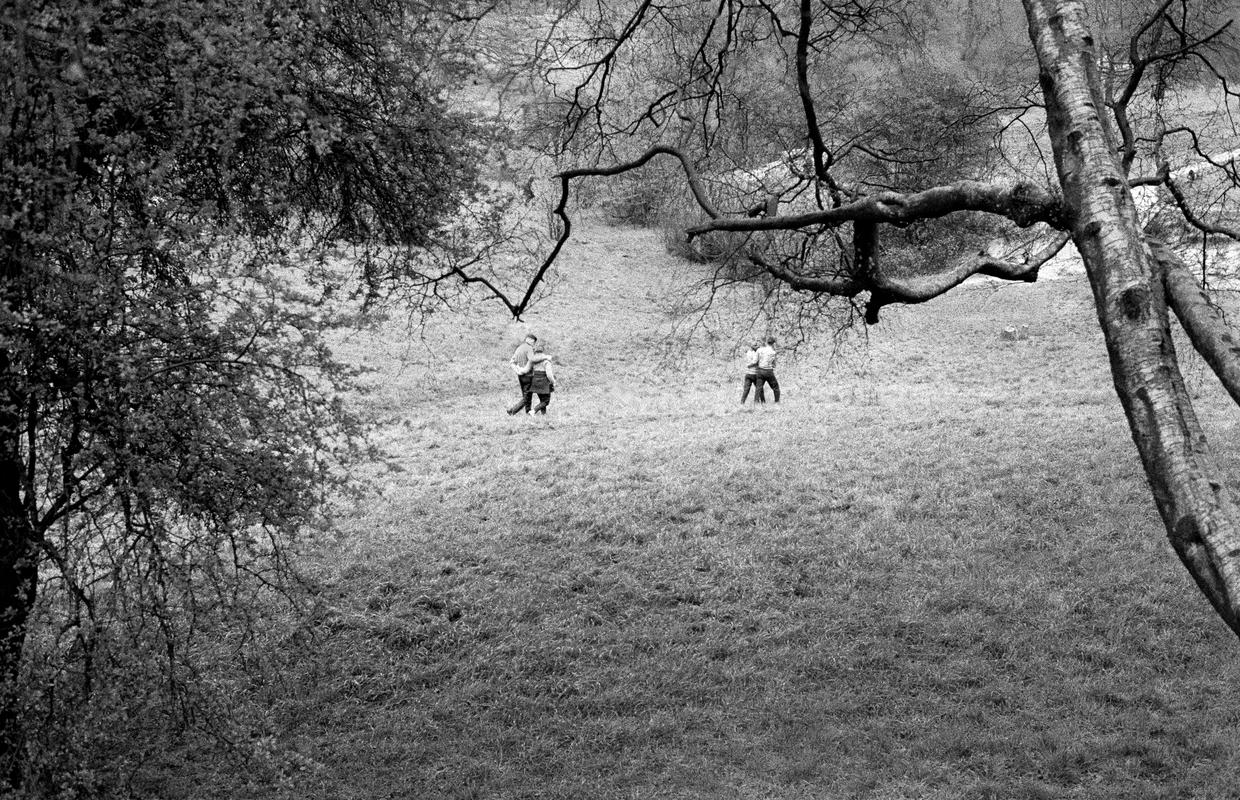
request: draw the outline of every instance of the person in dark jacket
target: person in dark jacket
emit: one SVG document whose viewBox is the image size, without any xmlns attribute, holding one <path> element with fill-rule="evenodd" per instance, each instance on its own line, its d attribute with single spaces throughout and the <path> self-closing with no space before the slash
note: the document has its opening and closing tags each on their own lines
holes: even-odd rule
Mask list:
<svg viewBox="0 0 1240 800">
<path fill-rule="evenodd" d="M 533 353 L 530 358 L 531 370 L 530 391 L 532 395 L 537 395 L 539 399 L 539 405 L 533 408 L 533 413 L 545 415 L 553 393 L 555 376 L 552 366 L 552 357 L 544 352 L 543 344 L 535 344 Z"/>
</svg>

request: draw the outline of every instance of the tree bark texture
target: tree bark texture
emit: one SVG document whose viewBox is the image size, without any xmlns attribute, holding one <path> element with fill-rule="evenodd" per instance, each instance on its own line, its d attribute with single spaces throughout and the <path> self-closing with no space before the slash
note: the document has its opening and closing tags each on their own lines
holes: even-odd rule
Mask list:
<svg viewBox="0 0 1240 800">
<path fill-rule="evenodd" d="M 1024 0 L 1032 40 L 1037 52 L 1051 138 L 1073 239 L 1083 258 L 1107 344 L 1113 378 L 1159 511 L 1175 550 L 1207 598 L 1235 633 L 1240 636 L 1240 527 L 1236 504 L 1225 486 L 1185 390 L 1170 333 L 1167 303 L 1158 265 L 1146 243 L 1119 159 L 1118 141 L 1107 124 L 1096 66 L 1096 53 L 1081 0 Z"/>
<path fill-rule="evenodd" d="M 1161 269 L 1169 307 L 1175 312 L 1194 347 L 1212 369 L 1234 401 L 1240 406 L 1240 344 L 1226 320 L 1222 310 L 1213 303 L 1209 295 L 1181 258 L 1172 249 L 1162 242 L 1150 240 L 1149 244 L 1155 260 Z"/>
</svg>

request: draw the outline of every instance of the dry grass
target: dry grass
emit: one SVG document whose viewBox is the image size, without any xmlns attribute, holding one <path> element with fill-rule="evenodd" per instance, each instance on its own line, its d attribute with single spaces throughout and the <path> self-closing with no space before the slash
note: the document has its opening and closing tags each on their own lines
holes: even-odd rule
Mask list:
<svg viewBox="0 0 1240 800">
<path fill-rule="evenodd" d="M 1086 285 L 1080 278 L 1001 288 L 981 282 L 919 309 L 892 309 L 866 349 L 832 361 L 812 349 L 780 369 L 784 404 L 741 409 L 735 365 L 726 352 L 702 349 L 682 374 L 657 370 L 664 321 L 649 296 L 666 297 L 686 267 L 663 256 L 653 233 L 588 228 L 567 254 L 560 292 L 529 320 L 561 356 L 562 386 L 545 421 L 503 415 L 515 387 L 504 365 L 516 331 L 495 313 L 444 319 L 416 343 L 358 338 L 347 346 L 381 370 L 370 406 L 401 471 L 384 475 L 377 496 L 349 512 L 338 543 L 322 552 L 324 618 L 314 648 L 271 709 L 281 744 L 318 767 L 235 790 L 248 796 L 346 798 L 1228 798 L 1240 787 L 1240 670 L 1236 641 L 1214 617 L 1165 543 L 1109 380 Z M 1219 444 L 1235 440 L 1234 415 L 1211 393 L 1201 403 Z M 1000 342 L 998 331 L 1008 324 L 1030 324 L 1028 340 Z"/>
</svg>

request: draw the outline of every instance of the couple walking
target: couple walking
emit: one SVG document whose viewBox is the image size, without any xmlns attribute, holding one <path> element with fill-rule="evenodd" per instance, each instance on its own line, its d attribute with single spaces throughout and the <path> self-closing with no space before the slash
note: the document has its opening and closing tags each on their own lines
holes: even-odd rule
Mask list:
<svg viewBox="0 0 1240 800">
<path fill-rule="evenodd" d="M 746 370 L 744 376 L 741 403 L 745 403 L 752 387 L 754 391 L 754 403 L 765 403 L 764 383 L 769 385 L 772 390 L 775 404 L 779 402 L 780 388 L 774 372 L 777 358 L 774 346 L 776 339 L 768 336 L 765 344 L 760 346 L 756 341 L 752 343 L 746 354 L 745 363 Z"/>
<path fill-rule="evenodd" d="M 508 415 L 515 415 L 523 410 L 527 414 L 531 413 L 533 397 L 537 394 L 540 404 L 532 409 L 532 413 L 545 415 L 554 389 L 554 375 L 551 363 L 551 356 L 544 351 L 544 346 L 538 342 L 537 336 L 531 333 L 526 335 L 522 343 L 518 346 L 510 359 L 510 364 L 518 379 L 522 398 L 507 410 Z"/>
</svg>

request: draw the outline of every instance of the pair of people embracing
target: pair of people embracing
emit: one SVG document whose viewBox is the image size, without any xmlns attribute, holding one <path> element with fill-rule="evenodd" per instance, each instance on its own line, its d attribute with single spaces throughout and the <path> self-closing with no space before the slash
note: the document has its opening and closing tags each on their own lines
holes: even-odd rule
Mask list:
<svg viewBox="0 0 1240 800">
<path fill-rule="evenodd" d="M 518 379 L 521 392 L 521 399 L 507 410 L 509 416 L 522 412 L 545 415 L 554 389 L 554 374 L 551 364 L 551 356 L 545 352 L 544 346 L 538 342 L 537 335 L 527 334 L 510 359 L 510 364 Z M 533 399 L 536 395 L 539 399 L 539 404 L 534 408 Z"/>
<path fill-rule="evenodd" d="M 745 403 L 752 387 L 754 391 L 754 403 L 766 403 L 764 386 L 769 386 L 773 393 L 775 404 L 780 400 L 780 387 L 775 375 L 777 356 L 774 345 L 776 341 L 774 337 L 768 337 L 765 344 L 760 346 L 758 342 L 752 343 L 746 355 L 745 363 L 746 369 L 743 381 L 741 404 Z"/>
</svg>

